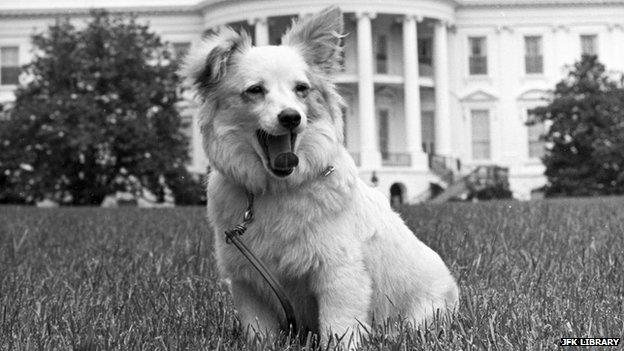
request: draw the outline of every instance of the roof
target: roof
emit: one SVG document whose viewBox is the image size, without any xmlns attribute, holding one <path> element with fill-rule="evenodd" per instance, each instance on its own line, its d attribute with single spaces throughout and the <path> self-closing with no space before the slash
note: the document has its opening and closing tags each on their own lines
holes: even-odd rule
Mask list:
<svg viewBox="0 0 624 351">
<path fill-rule="evenodd" d="M 624 5 L 624 0 L 456 0 L 460 7 L 524 7 L 547 6 L 567 6 L 571 5 L 584 6 L 609 5 Z"/>
<path fill-rule="evenodd" d="M 131 12 L 143 14 L 146 13 L 162 13 L 193 12 L 197 10 L 198 0 L 88 0 L 31 0 L 27 1 L 13 0 L 0 1 L 0 17 L 25 16 L 71 15 L 88 14 L 91 8 L 104 8 L 111 12 Z"/>
<path fill-rule="evenodd" d="M 9 16 L 14 15 L 45 15 L 62 13 L 66 14 L 87 13 L 90 8 L 106 8 L 113 12 L 125 12 L 129 11 L 141 13 L 150 12 L 192 12 L 214 3 L 233 2 L 238 0 L 106 0 L 31 0 L 27 1 L 19 0 L 0 1 L 0 15 Z M 452 0 L 461 8 L 476 8 L 481 7 L 486 8 L 515 7 L 578 6 L 624 5 L 624 0 Z"/>
<path fill-rule="evenodd" d="M 30 0 L 26 1 L 20 0 L 5 0 L 0 2 L 0 11 L 10 9 L 15 10 L 19 9 L 23 10 L 30 9 L 35 9 L 39 10 L 46 9 L 57 9 L 62 8 L 69 9 L 102 8 L 133 7 L 145 7 L 150 6 L 154 7 L 167 6 L 177 6 L 196 5 L 200 0 L 111 0 Z"/>
</svg>

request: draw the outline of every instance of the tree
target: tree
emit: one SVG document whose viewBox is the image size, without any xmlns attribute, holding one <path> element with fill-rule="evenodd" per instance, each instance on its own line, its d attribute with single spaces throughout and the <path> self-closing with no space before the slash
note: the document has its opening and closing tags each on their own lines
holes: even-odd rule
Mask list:
<svg viewBox="0 0 624 351">
<path fill-rule="evenodd" d="M 552 101 L 546 106 L 532 110 L 533 122 L 545 122 L 551 126 L 544 137 L 547 147 L 543 161 L 546 167 L 545 174 L 549 180 L 544 192 L 548 196 L 588 196 L 624 194 L 624 92 L 621 79 L 615 79 L 606 73 L 604 65 L 598 62 L 596 56 L 584 56 L 580 62 L 575 63 L 565 79 L 557 84 Z"/>
<path fill-rule="evenodd" d="M 137 22 L 134 16 L 112 16 L 103 11 L 94 11 L 84 29 L 77 29 L 67 19 L 58 21 L 45 32 L 32 37 L 36 55 L 31 63 L 23 67 L 23 76 L 29 80 L 18 87 L 15 102 L 0 131 L 0 172 L 4 177 L 4 192 L 18 193 L 29 202 L 44 198 L 51 198 L 59 202 L 79 205 L 100 203 L 105 196 L 115 191 L 115 181 L 121 173 L 135 175 L 150 191 L 157 192 L 159 176 L 163 175 L 172 189 L 179 189 L 181 184 L 188 184 L 190 177 L 185 168 L 189 158 L 187 141 L 181 130 L 182 122 L 176 107 L 178 80 L 175 61 L 157 35 L 149 31 L 148 27 Z"/>
</svg>

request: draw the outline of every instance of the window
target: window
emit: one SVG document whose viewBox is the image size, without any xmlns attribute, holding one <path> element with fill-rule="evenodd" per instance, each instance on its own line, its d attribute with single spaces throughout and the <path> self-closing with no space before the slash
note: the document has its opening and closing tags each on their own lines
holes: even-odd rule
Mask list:
<svg viewBox="0 0 624 351">
<path fill-rule="evenodd" d="M 19 66 L 19 50 L 17 46 L 12 47 L 0 47 L 0 85 L 14 85 L 18 84 L 19 80 L 20 67 Z"/>
<path fill-rule="evenodd" d="M 378 130 L 379 136 L 379 149 L 383 159 L 387 159 L 389 156 L 389 109 L 378 109 L 378 122 L 379 126 Z"/>
<path fill-rule="evenodd" d="M 470 37 L 469 40 L 470 51 L 469 60 L 469 75 L 487 75 L 487 70 L 486 37 Z"/>
<path fill-rule="evenodd" d="M 581 55 L 597 55 L 597 46 L 596 48 L 597 40 L 597 36 L 595 35 L 582 35 L 580 36 L 581 44 Z"/>
<path fill-rule="evenodd" d="M 422 38 L 418 40 L 418 60 L 420 64 L 432 65 L 432 38 Z"/>
<path fill-rule="evenodd" d="M 543 65 L 542 42 L 542 36 L 525 36 L 525 72 L 528 74 L 536 74 L 543 73 Z"/>
<path fill-rule="evenodd" d="M 388 73 L 388 55 L 387 50 L 388 52 L 387 38 L 384 34 L 377 37 L 376 54 L 376 68 L 377 68 L 376 72 L 382 74 Z"/>
<path fill-rule="evenodd" d="M 542 136 L 544 133 L 544 127 L 543 123 L 536 123 L 531 125 L 527 126 L 528 130 L 528 154 L 529 158 L 541 158 L 544 154 L 544 141 L 542 140 Z"/>
<path fill-rule="evenodd" d="M 188 52 L 190 47 L 190 43 L 188 42 L 177 42 L 172 44 L 173 48 L 174 59 L 179 62 L 183 59 Z"/>
<path fill-rule="evenodd" d="M 489 110 L 471 110 L 471 122 L 472 144 L 472 158 L 476 160 L 483 159 L 490 159 L 490 125 Z"/>
<path fill-rule="evenodd" d="M 338 60 L 339 64 L 339 71 L 341 72 L 345 72 L 346 68 L 345 52 L 346 50 L 344 43 L 344 39 L 341 39 L 341 48 L 339 52 L 339 56 Z"/>
</svg>

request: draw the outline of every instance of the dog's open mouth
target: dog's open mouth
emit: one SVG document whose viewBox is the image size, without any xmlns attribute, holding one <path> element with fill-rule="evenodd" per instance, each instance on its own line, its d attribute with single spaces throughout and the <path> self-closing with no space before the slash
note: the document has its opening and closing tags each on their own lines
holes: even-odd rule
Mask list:
<svg viewBox="0 0 624 351">
<path fill-rule="evenodd" d="M 297 134 L 292 132 L 282 135 L 272 135 L 260 129 L 255 132 L 259 142 L 259 143 L 263 150 L 267 159 L 269 167 L 274 174 L 279 177 L 285 177 L 291 174 L 296 166 L 298 165 L 299 160 L 297 156 L 294 152 L 294 148 Z"/>
</svg>

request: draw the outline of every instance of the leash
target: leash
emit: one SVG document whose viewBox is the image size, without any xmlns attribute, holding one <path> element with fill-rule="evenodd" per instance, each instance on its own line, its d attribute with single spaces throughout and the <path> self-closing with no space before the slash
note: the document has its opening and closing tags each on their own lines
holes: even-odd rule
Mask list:
<svg viewBox="0 0 624 351">
<path fill-rule="evenodd" d="M 298 331 L 297 322 L 292 304 L 285 292 L 282 286 L 271 272 L 242 241 L 240 238 L 245 232 L 249 223 L 253 222 L 253 207 L 254 195 L 250 192 L 246 190 L 247 200 L 247 207 L 243 217 L 243 221 L 232 229 L 225 231 L 226 239 L 226 243 L 234 245 L 252 265 L 270 287 L 275 294 L 279 301 L 285 314 L 287 322 L 291 331 Z M 329 166 L 320 174 L 324 177 L 329 176 L 335 169 L 333 166 Z"/>
</svg>

